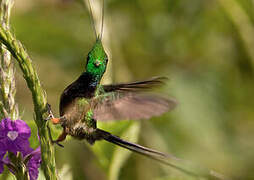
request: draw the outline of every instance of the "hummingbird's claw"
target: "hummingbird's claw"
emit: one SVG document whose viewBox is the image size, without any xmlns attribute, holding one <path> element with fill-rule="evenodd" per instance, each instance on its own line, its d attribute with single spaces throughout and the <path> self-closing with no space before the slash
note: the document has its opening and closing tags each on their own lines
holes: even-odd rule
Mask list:
<svg viewBox="0 0 254 180">
<path fill-rule="evenodd" d="M 52 106 L 48 103 L 46 104 L 47 108 L 47 109 L 49 116 L 54 117 L 53 114 L 51 107 Z"/>
<path fill-rule="evenodd" d="M 54 117 L 53 113 L 51 109 L 51 105 L 48 103 L 45 105 L 47 106 L 47 110 L 49 115 L 48 116 L 45 120 L 46 121 L 54 119 Z"/>
<path fill-rule="evenodd" d="M 56 144 L 62 148 L 63 148 L 65 147 L 56 140 L 55 140 L 50 141 L 54 144 Z"/>
<path fill-rule="evenodd" d="M 48 113 L 50 114 L 51 112 L 51 105 L 48 103 L 46 103 Z"/>
<path fill-rule="evenodd" d="M 44 120 L 47 121 L 52 119 L 52 116 L 50 115 Z"/>
</svg>

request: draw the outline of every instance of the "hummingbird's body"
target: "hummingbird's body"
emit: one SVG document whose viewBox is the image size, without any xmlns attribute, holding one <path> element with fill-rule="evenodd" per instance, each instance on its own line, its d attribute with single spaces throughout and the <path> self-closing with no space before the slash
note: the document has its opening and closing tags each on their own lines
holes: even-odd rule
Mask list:
<svg viewBox="0 0 254 180">
<path fill-rule="evenodd" d="M 100 91 L 100 85 L 99 85 L 101 78 L 104 73 L 106 69 L 107 61 L 107 56 L 103 48 L 101 41 L 97 40 L 93 48 L 88 55 L 86 67 L 86 71 L 81 74 L 80 77 L 65 89 L 61 96 L 59 109 L 62 121 L 61 123 L 64 129 L 63 134 L 67 135 L 68 134 L 76 138 L 81 139 L 85 139 L 92 144 L 96 139 L 96 121 L 93 117 L 92 100 L 96 99 L 96 96 L 98 96 Z"/>
<path fill-rule="evenodd" d="M 92 84 L 93 83 L 89 74 L 83 73 L 77 80 L 65 89 L 61 96 L 60 105 L 60 115 L 64 120 L 62 124 L 64 129 L 65 133 L 77 138 L 82 139 L 86 139 L 90 137 L 94 133 L 96 129 L 96 121 L 92 117 L 93 112 L 92 111 L 89 102 L 91 98 L 93 98 L 97 87 Z"/>
</svg>

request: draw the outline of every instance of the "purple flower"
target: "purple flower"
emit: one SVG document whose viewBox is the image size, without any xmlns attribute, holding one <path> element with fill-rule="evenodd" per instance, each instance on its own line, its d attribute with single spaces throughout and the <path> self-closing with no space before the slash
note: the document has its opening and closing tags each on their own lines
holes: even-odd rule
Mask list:
<svg viewBox="0 0 254 180">
<path fill-rule="evenodd" d="M 2 160 L 5 154 L 5 152 L 0 152 L 0 175 L 2 173 L 4 169 L 3 164 L 4 166 L 4 162 Z"/>
<path fill-rule="evenodd" d="M 29 161 L 27 166 L 29 171 L 30 180 L 36 180 L 38 177 L 39 172 L 38 168 L 40 167 L 41 161 L 41 151 L 39 146 L 38 148 L 33 151 L 30 153 L 32 156 L 32 157 Z"/>
<path fill-rule="evenodd" d="M 13 121 L 8 118 L 6 118 L 2 120 L 0 124 L 0 152 L 3 152 L 10 151 L 14 153 L 15 153 L 18 151 L 22 152 L 24 156 L 25 155 L 26 155 L 31 149 L 29 145 L 29 141 L 28 140 L 31 134 L 31 131 L 29 127 L 25 122 L 21 120 L 17 120 Z"/>
<path fill-rule="evenodd" d="M 17 154 L 17 152 L 21 152 L 24 159 L 29 155 L 33 156 L 31 158 L 26 165 L 27 168 L 29 172 L 30 179 L 32 180 L 36 180 L 39 172 L 38 169 L 40 167 L 41 159 L 41 154 L 40 147 L 34 150 L 31 148 L 28 140 L 31 135 L 31 131 L 29 127 L 25 122 L 21 120 L 17 120 L 13 121 L 8 118 L 6 118 L 1 121 L 0 126 L 0 173 L 2 173 L 4 164 L 10 163 L 10 161 L 8 157 L 7 157 L 3 159 L 4 156 L 7 151 L 14 152 L 12 153 Z"/>
</svg>

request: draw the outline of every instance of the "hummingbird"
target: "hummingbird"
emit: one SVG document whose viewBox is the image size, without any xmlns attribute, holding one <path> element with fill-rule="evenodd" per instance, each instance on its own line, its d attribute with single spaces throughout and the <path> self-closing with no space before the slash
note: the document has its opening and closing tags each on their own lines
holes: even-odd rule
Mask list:
<svg viewBox="0 0 254 180">
<path fill-rule="evenodd" d="M 49 118 L 53 124 L 59 124 L 62 126 L 63 130 L 60 136 L 55 140 L 53 142 L 61 146 L 60 142 L 64 141 L 67 135 L 69 135 L 80 140 L 85 140 L 91 145 L 100 140 L 104 140 L 132 151 L 146 156 L 159 161 L 165 164 L 172 166 L 163 160 L 165 159 L 171 158 L 178 161 L 178 158 L 134 143 L 129 142 L 104 130 L 97 128 L 97 121 L 126 120 L 148 119 L 155 116 L 158 116 L 172 109 L 176 106 L 176 101 L 172 99 L 166 98 L 159 95 L 146 92 L 156 87 L 163 85 L 167 79 L 166 77 L 156 77 L 143 81 L 139 81 L 128 83 L 124 83 L 105 85 L 101 84 L 101 80 L 106 70 L 108 61 L 108 57 L 104 49 L 100 36 L 98 36 L 94 45 L 88 54 L 85 69 L 77 79 L 63 90 L 60 99 L 59 110 L 60 114 L 60 118 L 55 118 L 48 103 Z"/>
<path fill-rule="evenodd" d="M 189 164 L 183 160 L 171 155 L 133 143 L 124 140 L 119 137 L 114 135 L 107 131 L 97 128 L 97 121 L 128 120 L 149 119 L 155 116 L 159 116 L 175 108 L 177 102 L 173 99 L 164 97 L 151 92 L 151 90 L 164 84 L 167 79 L 166 77 L 156 77 L 146 80 L 127 83 L 123 83 L 104 85 L 100 82 L 106 70 L 108 62 L 108 56 L 104 49 L 102 41 L 103 21 L 103 16 L 102 18 L 101 33 L 97 35 L 93 20 L 93 26 L 96 36 L 96 40 L 93 46 L 87 56 L 85 69 L 77 79 L 65 88 L 61 94 L 59 108 L 60 116 L 59 118 L 55 118 L 48 103 L 49 118 L 53 124 L 59 124 L 62 126 L 63 130 L 60 136 L 55 140 L 53 142 L 61 146 L 60 142 L 64 141 L 67 135 L 69 135 L 79 140 L 85 140 L 92 145 L 99 140 L 105 140 L 109 142 L 163 163 L 193 176 L 200 176 L 200 172 L 194 173 L 190 170 L 181 167 L 183 163 L 188 168 Z M 91 13 L 92 14 L 90 2 L 88 0 Z"/>
<path fill-rule="evenodd" d="M 88 55 L 85 70 L 75 81 L 65 88 L 61 95 L 59 107 L 60 114 L 60 118 L 55 118 L 51 110 L 49 110 L 50 118 L 53 124 L 61 124 L 63 130 L 61 134 L 55 142 L 58 143 L 65 140 L 66 136 L 69 135 L 77 139 L 81 140 L 85 139 L 88 143 L 93 144 L 98 140 L 104 140 L 126 148 L 136 152 L 143 153 L 146 151 L 150 153 L 160 154 L 164 156 L 164 154 L 126 141 L 103 130 L 96 127 L 97 121 L 124 120 L 129 120 L 148 119 L 155 116 L 158 116 L 174 108 L 176 104 L 175 100 L 167 98 L 151 93 L 147 93 L 147 91 L 164 84 L 167 79 L 166 77 L 156 77 L 143 81 L 139 81 L 128 83 L 124 83 L 105 85 L 101 85 L 101 80 L 106 70 L 108 61 L 108 57 L 103 47 L 101 36 L 98 36 L 94 45 Z"/>
<path fill-rule="evenodd" d="M 96 127 L 97 121 L 124 120 L 129 120 L 148 119 L 155 116 L 158 116 L 174 108 L 176 104 L 175 100 L 167 98 L 151 93 L 147 93 L 147 91 L 164 84 L 167 79 L 166 77 L 156 77 L 143 81 L 139 81 L 128 83 L 124 83 L 105 85 L 101 84 L 101 80 L 106 70 L 108 62 L 108 57 L 103 47 L 102 38 L 104 14 L 104 0 L 103 2 L 101 30 L 99 34 L 96 31 L 93 19 L 91 18 L 96 37 L 96 41 L 88 54 L 86 60 L 85 70 L 75 81 L 65 88 L 61 94 L 59 108 L 60 116 L 59 118 L 55 118 L 52 112 L 49 104 L 48 103 L 49 117 L 53 124 L 61 124 L 63 130 L 60 136 L 54 142 L 58 143 L 65 140 L 66 136 L 69 135 L 77 139 L 81 140 L 85 139 L 88 143 L 93 144 L 98 140 L 105 140 L 115 144 L 140 153 L 144 150 L 150 152 L 156 152 L 156 154 L 164 154 L 123 140 L 116 136 Z M 88 1 L 91 14 L 93 18 L 90 0 Z"/>
</svg>

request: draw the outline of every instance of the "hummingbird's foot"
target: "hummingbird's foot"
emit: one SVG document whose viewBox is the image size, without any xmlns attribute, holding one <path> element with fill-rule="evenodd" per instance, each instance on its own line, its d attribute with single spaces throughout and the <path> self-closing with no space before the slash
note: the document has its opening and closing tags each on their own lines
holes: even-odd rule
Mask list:
<svg viewBox="0 0 254 180">
<path fill-rule="evenodd" d="M 57 140 L 53 140 L 50 127 L 47 125 L 47 130 L 48 128 L 50 142 L 53 144 L 57 144 L 59 146 L 63 148 L 64 146 L 63 145 L 59 143 L 59 141 L 60 143 L 59 138 Z"/>
<path fill-rule="evenodd" d="M 52 118 L 50 119 L 53 124 L 59 124 L 61 119 L 62 118 Z"/>
<path fill-rule="evenodd" d="M 50 115 L 45 119 L 46 121 L 50 120 L 54 125 L 59 124 L 60 124 L 63 122 L 60 120 L 64 119 L 62 117 L 58 118 L 55 118 Z"/>
<path fill-rule="evenodd" d="M 65 147 L 56 140 L 52 140 L 50 141 L 54 144 L 56 144 L 61 147 L 63 148 Z"/>
<path fill-rule="evenodd" d="M 65 140 L 67 135 L 67 134 L 64 130 L 60 136 L 59 136 L 57 140 L 52 140 L 52 143 L 54 143 L 61 147 L 65 147 L 63 145 L 58 142 L 60 142 Z"/>
</svg>

